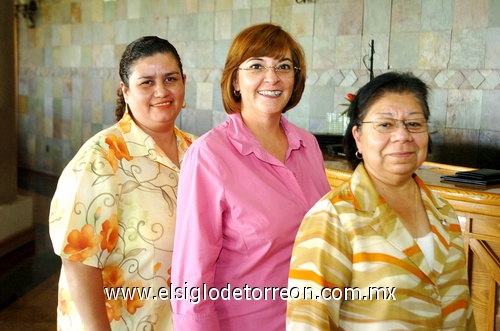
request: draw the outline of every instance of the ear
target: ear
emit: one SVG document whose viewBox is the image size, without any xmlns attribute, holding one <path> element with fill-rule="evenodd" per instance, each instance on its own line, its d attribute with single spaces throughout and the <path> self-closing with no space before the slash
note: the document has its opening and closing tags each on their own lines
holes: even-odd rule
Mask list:
<svg viewBox="0 0 500 331">
<path fill-rule="evenodd" d="M 236 75 L 232 83 L 234 91 L 240 91 L 239 83 Z"/>
<path fill-rule="evenodd" d="M 126 103 L 128 103 L 128 96 L 129 90 L 122 81 L 121 83 L 120 81 L 120 87 L 122 90 L 123 95 Z"/>
<path fill-rule="evenodd" d="M 187 77 L 186 74 L 183 74 L 183 82 L 185 85 Z"/>
<path fill-rule="evenodd" d="M 360 130 L 359 126 L 353 126 L 352 129 L 352 134 L 355 140 L 358 150 L 362 155 L 361 144 L 361 128 Z"/>
</svg>

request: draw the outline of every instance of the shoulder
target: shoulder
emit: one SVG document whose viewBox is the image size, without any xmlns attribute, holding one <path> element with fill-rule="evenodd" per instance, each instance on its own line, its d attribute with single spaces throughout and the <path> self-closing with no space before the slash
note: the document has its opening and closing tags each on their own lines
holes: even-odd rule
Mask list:
<svg viewBox="0 0 500 331">
<path fill-rule="evenodd" d="M 115 124 L 108 128 L 102 130 L 95 134 L 90 138 L 82 144 L 81 150 L 83 150 L 94 147 L 98 147 L 107 148 L 106 139 L 110 139 L 111 137 L 115 137 L 123 139 L 124 136 L 118 125 L 119 124 Z"/>
<path fill-rule="evenodd" d="M 187 132 L 179 129 L 176 126 L 175 128 L 175 133 L 180 139 L 189 144 L 190 144 L 196 140 L 197 138 L 198 140 L 198 136 Z"/>
<path fill-rule="evenodd" d="M 317 140 L 315 136 L 313 134 L 306 130 L 290 122 L 290 121 L 283 117 L 282 122 L 286 129 L 291 135 L 295 135 L 300 139 L 304 141 L 309 143 L 312 142 L 317 145 Z"/>
<path fill-rule="evenodd" d="M 204 150 L 213 152 L 220 151 L 224 150 L 225 145 L 229 143 L 228 134 L 228 125 L 227 120 L 207 132 L 196 139 L 190 147 L 188 152 L 194 153 L 196 151 Z"/>
<path fill-rule="evenodd" d="M 116 125 L 112 126 L 97 133 L 83 143 L 79 149 L 68 163 L 60 176 L 69 171 L 78 173 L 84 170 L 89 165 L 94 164 L 94 161 L 99 160 L 99 164 L 95 166 L 101 166 L 108 163 L 106 156 L 110 149 L 110 145 L 119 144 L 123 139 L 123 135 Z"/>
</svg>

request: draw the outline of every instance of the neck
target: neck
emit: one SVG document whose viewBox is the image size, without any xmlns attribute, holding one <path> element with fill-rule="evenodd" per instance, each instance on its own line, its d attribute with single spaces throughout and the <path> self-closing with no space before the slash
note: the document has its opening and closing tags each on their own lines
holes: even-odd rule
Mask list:
<svg viewBox="0 0 500 331">
<path fill-rule="evenodd" d="M 156 144 L 166 155 L 177 167 L 180 167 L 180 163 L 178 158 L 177 143 L 177 139 L 174 130 L 174 125 L 172 124 L 160 131 L 146 129 L 142 127 L 142 130 L 152 137 Z"/>
<path fill-rule="evenodd" d="M 409 232 L 414 238 L 422 237 L 431 231 L 429 220 L 428 220 L 425 208 L 420 195 L 420 189 L 411 176 L 408 180 L 398 185 L 391 185 L 372 179 L 379 194 L 383 197 L 386 202 L 396 214 Z"/>
<path fill-rule="evenodd" d="M 285 163 L 286 153 L 288 149 L 288 139 L 281 124 L 280 125 L 281 114 L 277 114 L 277 116 L 271 116 L 255 118 L 245 116 L 242 112 L 241 116 L 244 123 L 256 138 L 264 149 L 279 160 L 280 162 Z"/>
<path fill-rule="evenodd" d="M 240 112 L 243 122 L 257 138 L 262 137 L 267 137 L 271 136 L 274 137 L 279 136 L 283 134 L 282 128 L 280 124 L 281 114 L 274 114 L 271 116 L 266 116 L 258 117 L 249 115 L 243 112 Z"/>
</svg>

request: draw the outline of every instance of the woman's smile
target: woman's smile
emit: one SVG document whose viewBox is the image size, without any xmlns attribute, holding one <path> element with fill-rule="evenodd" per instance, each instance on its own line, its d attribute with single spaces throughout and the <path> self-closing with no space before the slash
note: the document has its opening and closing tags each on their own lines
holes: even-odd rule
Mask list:
<svg viewBox="0 0 500 331">
<path fill-rule="evenodd" d="M 259 96 L 260 95 L 267 96 L 276 97 L 280 96 L 283 92 L 279 90 L 269 91 L 265 90 L 267 91 L 258 91 Z"/>
</svg>

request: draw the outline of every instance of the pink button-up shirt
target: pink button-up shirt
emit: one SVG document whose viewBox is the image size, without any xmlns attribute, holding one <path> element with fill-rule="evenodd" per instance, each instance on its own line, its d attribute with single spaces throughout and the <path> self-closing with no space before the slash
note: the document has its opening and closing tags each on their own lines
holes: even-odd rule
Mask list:
<svg viewBox="0 0 500 331">
<path fill-rule="evenodd" d="M 282 299 L 280 295 L 287 286 L 291 253 L 297 230 L 306 212 L 330 189 L 325 173 L 323 158 L 315 137 L 306 131 L 290 123 L 282 116 L 281 123 L 288 138 L 289 146 L 284 164 L 265 151 L 242 121 L 240 114 L 233 114 L 224 122 L 197 140 L 188 150 L 185 156 L 179 182 L 177 219 L 172 270 L 172 291 L 182 293 L 184 297 L 172 300 L 175 330 L 203 331 L 222 330 L 254 330 L 259 326 L 264 326 L 266 330 L 285 330 L 286 297 Z M 209 294 L 214 298 L 219 293 L 219 299 L 209 299 Z M 198 287 L 200 292 L 193 292 Z M 206 292 L 207 298 L 201 297 Z"/>
</svg>

